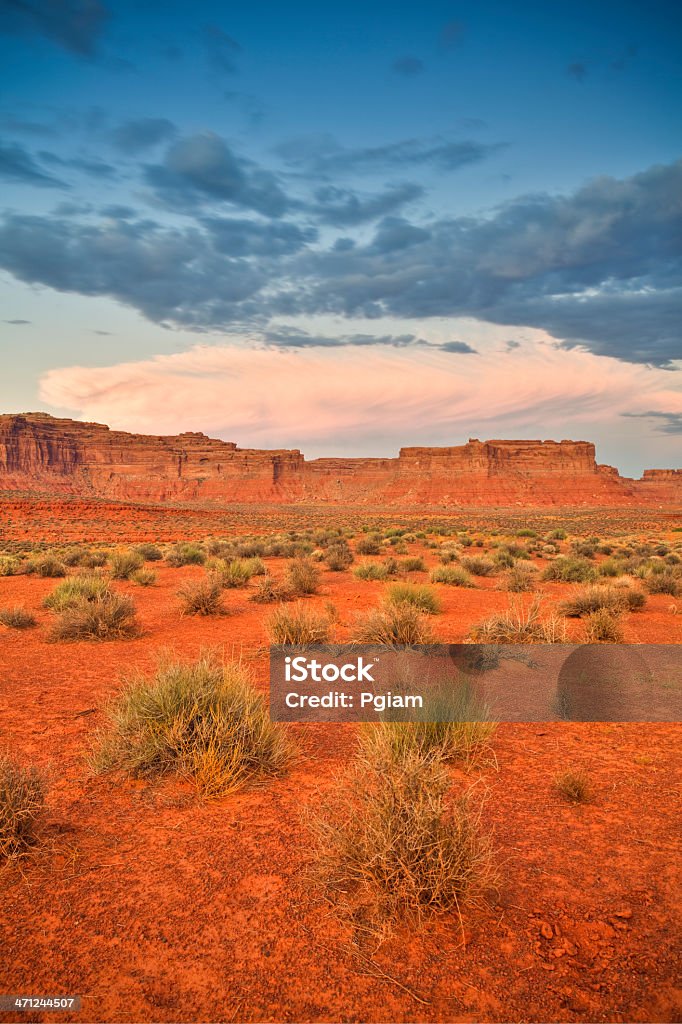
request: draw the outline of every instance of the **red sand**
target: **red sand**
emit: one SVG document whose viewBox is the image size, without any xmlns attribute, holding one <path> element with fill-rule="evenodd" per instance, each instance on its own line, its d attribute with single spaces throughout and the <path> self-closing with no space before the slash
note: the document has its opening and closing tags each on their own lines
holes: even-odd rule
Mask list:
<svg viewBox="0 0 682 1024">
<path fill-rule="evenodd" d="M 493 744 L 499 769 L 485 768 L 486 821 L 494 830 L 501 885 L 487 910 L 464 912 L 464 931 L 453 917 L 429 919 L 419 933 L 404 928 L 365 961 L 319 891 L 305 882 L 310 847 L 299 812 L 333 782 L 352 755 L 354 726 L 293 726 L 303 757 L 284 778 L 215 802 L 202 803 L 188 784 L 172 779 L 158 785 L 88 775 L 85 759 L 105 701 L 119 690 L 122 670 L 152 667 L 159 647 L 171 646 L 187 656 L 216 643 L 252 661 L 258 685 L 265 686 L 267 669 L 262 622 L 270 609 L 248 602 L 248 591 L 227 591 L 225 601 L 233 615 L 211 619 L 180 618 L 176 591 L 183 580 L 201 575 L 201 568 L 159 569 L 159 584 L 146 590 L 125 582 L 115 587 L 134 596 L 144 634 L 137 640 L 105 643 L 51 644 L 41 628 L 52 619 L 40 603 L 59 581 L 20 577 L 0 578 L 0 605 L 22 601 L 38 615 L 40 627 L 21 633 L 0 627 L 0 746 L 49 770 L 52 777 L 46 843 L 34 859 L 0 871 L 0 992 L 83 995 L 83 1013 L 59 1019 L 118 1021 L 680 1021 L 680 961 L 674 945 L 680 934 L 679 797 L 680 793 L 679 724 L 500 725 Z M 509 602 L 493 580 L 483 579 L 478 590 L 439 587 L 446 612 L 431 619 L 440 640 L 462 641 L 469 626 Z M 331 600 L 341 613 L 337 639 L 346 638 L 355 612 L 376 602 L 383 586 L 324 571 L 321 593 L 307 600 L 314 607 Z M 673 599 L 653 595 L 644 611 L 625 616 L 627 642 L 682 643 L 682 615 L 672 614 Z M 585 768 L 594 782 L 595 802 L 574 807 L 561 799 L 552 782 L 557 771 Z M 545 587 L 549 603 L 565 597 L 571 587 L 554 583 Z M 8 1020 L 54 1019 L 38 1013 L 1 1015 Z M 277 574 L 283 562 L 267 560 Z"/>
</svg>

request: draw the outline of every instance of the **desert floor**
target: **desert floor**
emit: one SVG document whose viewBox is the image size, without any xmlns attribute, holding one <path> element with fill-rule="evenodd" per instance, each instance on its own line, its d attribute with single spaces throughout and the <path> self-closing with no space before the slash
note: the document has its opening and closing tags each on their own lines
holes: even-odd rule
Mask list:
<svg viewBox="0 0 682 1024">
<path fill-rule="evenodd" d="M 160 563 L 156 585 L 146 588 L 118 580 L 115 589 L 134 598 L 143 632 L 137 639 L 103 642 L 53 643 L 46 634 L 52 615 L 41 603 L 60 580 L 21 575 L 0 578 L 0 607 L 20 602 L 37 615 L 38 627 L 23 631 L 0 628 L 0 749 L 47 771 L 50 783 L 44 841 L 32 856 L 0 867 L 0 993 L 82 995 L 81 1015 L 1 1014 L 7 1020 L 174 1021 L 676 1021 L 682 1019 L 679 943 L 681 934 L 680 789 L 680 724 L 596 723 L 500 724 L 493 740 L 494 759 L 467 773 L 454 769 L 456 782 L 485 791 L 484 822 L 493 832 L 499 887 L 484 907 L 426 919 L 420 928 L 400 926 L 383 943 L 359 942 L 310 877 L 311 852 L 302 810 L 315 805 L 353 756 L 355 725 L 291 725 L 301 755 L 286 775 L 215 801 L 202 801 L 187 780 L 152 782 L 90 773 L 86 759 L 106 704 L 132 668 L 152 670 L 162 647 L 190 657 L 208 646 L 248 660 L 259 688 L 266 689 L 268 661 L 264 621 L 270 607 L 250 603 L 248 588 L 226 591 L 227 616 L 182 617 L 176 591 L 183 581 L 204 575 L 202 566 L 169 567 Z M 241 521 L 238 513 L 144 511 L 132 529 L 129 511 L 108 518 L 105 505 L 7 502 L 0 516 L 1 539 L 122 543 L 301 528 L 305 513 L 259 508 Z M 509 603 L 493 577 L 476 579 L 476 590 L 438 585 L 444 613 L 433 617 L 434 633 L 443 642 L 463 641 L 472 625 Z M 331 600 L 339 613 L 333 639 L 348 639 L 357 613 L 377 604 L 385 585 L 326 570 L 322 563 L 320 592 L 305 599 L 320 610 Z M 651 593 L 644 609 L 623 617 L 625 642 L 682 644 L 682 599 Z M 680 543 L 671 518 L 648 513 L 645 522 L 596 512 L 578 514 L 568 527 L 582 534 L 626 531 Z M 593 783 L 594 799 L 578 806 L 565 802 L 553 782 L 558 771 L 585 770 Z M 543 606 L 550 613 L 576 584 L 541 583 Z M 435 551 L 415 541 L 408 551 L 437 566 Z M 488 530 L 496 513 L 478 514 L 471 532 Z M 570 619 L 568 638 L 581 641 L 582 621 Z M 286 559 L 267 558 L 268 571 L 283 573 Z M 318 512 L 320 521 L 341 525 L 339 513 Z M 521 512 L 511 512 L 501 528 L 521 521 Z M 562 518 L 554 512 L 540 528 L 548 530 Z M 427 583 L 419 571 L 405 578 Z M 403 521 L 385 512 L 382 522 Z"/>
</svg>

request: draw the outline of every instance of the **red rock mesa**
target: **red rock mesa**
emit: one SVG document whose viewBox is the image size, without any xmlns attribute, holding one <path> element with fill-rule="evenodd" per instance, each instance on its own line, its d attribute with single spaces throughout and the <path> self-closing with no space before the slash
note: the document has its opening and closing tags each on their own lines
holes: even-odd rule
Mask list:
<svg viewBox="0 0 682 1024">
<path fill-rule="evenodd" d="M 403 505 L 422 503 L 443 506 L 580 505 L 682 505 L 682 470 L 646 470 L 640 481 L 621 477 L 615 468 L 596 464 L 594 444 L 583 441 L 471 440 L 460 446 L 437 448 L 403 447 L 396 458 L 325 458 L 307 461 L 299 450 L 244 450 L 233 444 L 190 431 L 176 436 L 139 435 L 110 430 L 107 426 L 51 417 L 40 412 L 17 415 L 0 415 L 0 491 L 64 492 L 85 496 L 145 501 L 284 502 L 325 502 Z"/>
</svg>

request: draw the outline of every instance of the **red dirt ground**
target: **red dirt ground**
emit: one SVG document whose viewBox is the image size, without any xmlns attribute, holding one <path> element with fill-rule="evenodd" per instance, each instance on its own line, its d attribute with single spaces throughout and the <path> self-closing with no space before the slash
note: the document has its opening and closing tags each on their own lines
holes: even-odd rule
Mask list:
<svg viewBox="0 0 682 1024">
<path fill-rule="evenodd" d="M 319 891 L 305 880 L 311 853 L 300 811 L 335 781 L 353 753 L 354 726 L 292 726 L 303 754 L 288 774 L 273 782 L 206 804 L 178 779 L 152 784 L 89 774 L 85 760 L 105 701 L 119 690 L 123 670 L 153 667 L 159 647 L 171 647 L 188 657 L 213 644 L 249 659 L 260 687 L 268 681 L 263 620 L 270 609 L 248 602 L 248 591 L 227 591 L 225 602 L 233 615 L 210 619 L 181 618 L 176 593 L 181 581 L 202 575 L 201 568 L 159 569 L 159 583 L 148 589 L 116 582 L 137 604 L 144 635 L 128 642 L 52 644 L 42 629 L 52 620 L 40 603 L 59 581 L 20 576 L 0 579 L 0 606 L 22 601 L 38 616 L 39 628 L 23 632 L 0 628 L 0 747 L 49 770 L 52 781 L 45 843 L 34 858 L 0 870 L 0 992 L 83 995 L 83 1012 L 59 1019 L 102 1021 L 680 1021 L 680 807 L 680 724 L 500 724 L 493 744 L 498 765 L 456 778 L 465 785 L 480 778 L 488 793 L 484 818 L 494 832 L 501 886 L 485 910 L 464 910 L 463 925 L 451 917 L 430 918 L 419 931 L 401 929 L 377 950 L 358 949 Z M 471 624 L 509 603 L 493 579 L 482 579 L 474 591 L 440 586 L 445 612 L 431 620 L 440 640 L 463 640 Z M 384 585 L 324 571 L 321 593 L 306 600 L 320 608 L 330 599 L 340 612 L 337 640 L 347 638 L 355 612 L 376 603 Z M 682 616 L 671 612 L 671 597 L 650 596 L 645 610 L 624 619 L 627 642 L 682 643 Z M 569 805 L 554 788 L 554 775 L 568 769 L 586 769 L 594 784 L 595 800 L 585 805 Z M 548 607 L 571 591 L 566 584 L 545 585 Z M 50 1020 L 55 1015 L 1 1014 L 7 1020 Z M 285 563 L 268 559 L 275 574 Z M 582 626 L 569 623 L 577 640 Z"/>
</svg>

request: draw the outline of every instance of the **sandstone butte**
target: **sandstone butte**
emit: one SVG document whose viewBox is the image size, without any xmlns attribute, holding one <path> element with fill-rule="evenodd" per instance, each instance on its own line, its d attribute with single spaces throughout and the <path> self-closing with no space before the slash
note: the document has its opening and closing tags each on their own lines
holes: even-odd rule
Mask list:
<svg viewBox="0 0 682 1024">
<path fill-rule="evenodd" d="M 63 493 L 109 499 L 154 502 L 322 502 L 347 504 L 469 506 L 555 505 L 618 506 L 637 505 L 682 506 L 682 470 L 650 469 L 638 480 L 621 477 L 615 468 L 596 464 L 594 444 L 584 441 L 494 440 L 482 442 L 472 438 L 464 445 L 434 448 L 402 447 L 397 458 L 323 458 L 307 461 L 299 450 L 251 450 L 192 431 L 173 436 L 140 435 L 111 430 L 105 425 L 55 418 L 43 413 L 0 415 L 0 491 Z"/>
</svg>

